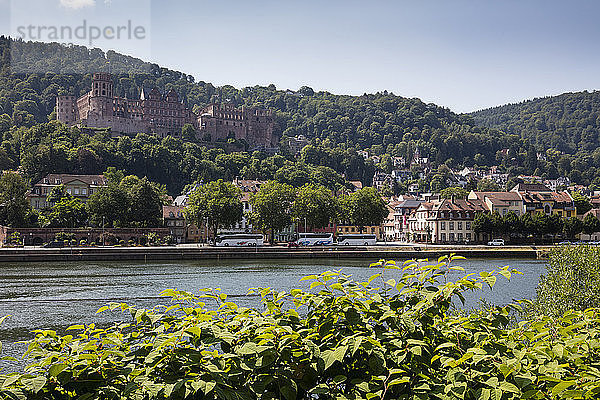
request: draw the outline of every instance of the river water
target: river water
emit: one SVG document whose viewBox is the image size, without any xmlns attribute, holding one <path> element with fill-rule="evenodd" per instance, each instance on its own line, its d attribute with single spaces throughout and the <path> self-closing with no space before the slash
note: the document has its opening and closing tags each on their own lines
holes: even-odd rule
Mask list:
<svg viewBox="0 0 600 400">
<path fill-rule="evenodd" d="M 126 302 L 131 305 L 149 308 L 158 304 L 168 304 L 168 299 L 159 297 L 160 291 L 170 288 L 195 292 L 201 288 L 220 288 L 229 295 L 228 299 L 242 305 L 248 305 L 257 300 L 246 296 L 248 289 L 254 287 L 269 287 L 280 290 L 288 290 L 295 287 L 308 289 L 308 282 L 298 282 L 304 276 L 341 268 L 344 273 L 351 274 L 358 280 L 364 280 L 378 271 L 370 268 L 366 260 L 288 260 L 262 261 L 208 261 L 165 263 L 130 263 L 69 262 L 0 264 L 0 316 L 11 315 L 0 327 L 0 340 L 3 346 L 2 355 L 19 356 L 25 347 L 15 342 L 31 339 L 30 331 L 34 329 L 52 329 L 60 331 L 71 325 L 92 322 L 106 324 L 125 318 L 123 314 L 107 312 L 95 314 L 100 307 L 112 301 Z M 467 307 L 477 306 L 480 297 L 494 304 L 505 304 L 515 299 L 533 298 L 539 277 L 545 272 L 545 262 L 540 260 L 472 259 L 454 262 L 466 269 L 466 273 L 488 271 L 500 266 L 508 265 L 521 271 L 524 275 L 514 275 L 510 282 L 501 277 L 492 291 L 488 290 L 467 296 Z M 453 271 L 451 281 L 465 273 Z M 400 273 L 388 270 L 385 275 L 392 277 Z"/>
</svg>

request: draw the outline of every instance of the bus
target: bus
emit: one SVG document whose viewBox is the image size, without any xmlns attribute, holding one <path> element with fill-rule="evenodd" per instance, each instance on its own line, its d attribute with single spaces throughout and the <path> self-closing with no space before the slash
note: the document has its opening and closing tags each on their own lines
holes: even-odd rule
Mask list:
<svg viewBox="0 0 600 400">
<path fill-rule="evenodd" d="M 299 246 L 324 246 L 333 244 L 333 233 L 298 233 L 298 239 L 294 243 Z"/>
<path fill-rule="evenodd" d="M 338 245 L 367 246 L 372 246 L 377 244 L 377 238 L 375 234 L 342 234 L 337 236 L 337 243 Z"/>
<path fill-rule="evenodd" d="M 218 235 L 215 241 L 215 246 L 221 247 L 238 246 L 236 247 L 245 246 L 264 246 L 264 238 L 262 234 L 222 234 Z"/>
</svg>

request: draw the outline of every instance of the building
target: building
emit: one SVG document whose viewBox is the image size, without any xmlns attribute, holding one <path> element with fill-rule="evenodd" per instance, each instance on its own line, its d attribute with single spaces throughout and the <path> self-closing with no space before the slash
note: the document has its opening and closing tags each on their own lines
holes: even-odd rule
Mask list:
<svg viewBox="0 0 600 400">
<path fill-rule="evenodd" d="M 187 241 L 187 234 L 186 219 L 184 213 L 184 207 L 172 206 L 163 206 L 162 215 L 163 213 L 163 223 L 165 228 L 169 229 L 170 235 L 175 239 L 176 243 L 183 243 Z"/>
<path fill-rule="evenodd" d="M 155 134 L 161 137 L 171 136 L 180 137 L 184 124 L 191 124 L 197 131 L 197 136 L 202 140 L 210 142 L 226 141 L 230 139 L 244 140 L 252 147 L 261 146 L 267 148 L 274 146 L 276 141 L 273 131 L 274 124 L 271 111 L 262 109 L 245 107 L 237 108 L 229 104 L 212 104 L 204 108 L 199 116 L 195 115 L 184 103 L 173 89 L 163 94 L 156 87 L 150 90 L 142 89 L 139 98 L 131 99 L 115 96 L 113 79 L 111 75 L 106 73 L 97 73 L 93 75 L 91 88 L 89 92 L 80 97 L 71 96 L 57 96 L 56 105 L 57 120 L 66 124 L 84 127 L 110 129 L 113 133 L 133 134 L 142 132 Z"/>
<path fill-rule="evenodd" d="M 62 174 L 49 174 L 36 183 L 26 194 L 27 200 L 33 209 L 38 211 L 52 207 L 54 205 L 47 202 L 47 198 L 53 188 L 63 185 L 67 193 L 80 200 L 86 202 L 92 194 L 107 184 L 103 175 L 84 175 Z"/>
<path fill-rule="evenodd" d="M 524 206 L 524 211 L 531 214 L 542 213 L 549 215 L 557 215 L 565 218 L 576 217 L 577 213 L 574 201 L 569 192 L 553 192 L 545 185 L 536 183 L 530 184 L 524 184 L 520 183 L 514 187 L 510 192 L 517 192 L 523 200 Z"/>
<path fill-rule="evenodd" d="M 201 140 L 208 142 L 224 142 L 229 139 L 244 140 L 252 147 L 261 146 L 267 148 L 273 147 L 276 143 L 273 131 L 274 126 L 272 112 L 269 110 L 247 107 L 236 108 L 230 104 L 212 104 L 202 109 L 197 120 L 198 136 Z"/>
<path fill-rule="evenodd" d="M 337 235 L 344 234 L 360 234 L 358 233 L 367 234 L 375 234 L 378 241 L 386 241 L 385 233 L 383 225 L 373 226 L 366 226 L 362 228 L 362 233 L 359 227 L 342 223 L 337 223 Z"/>
<path fill-rule="evenodd" d="M 291 153 L 292 154 L 297 155 L 301 152 L 303 148 L 310 144 L 310 141 L 303 135 L 298 135 L 298 136 L 290 138 L 286 138 L 283 142 L 284 145 L 287 145 Z"/>
<path fill-rule="evenodd" d="M 519 216 L 524 213 L 524 202 L 522 196 L 517 192 L 481 192 L 471 191 L 468 196 L 468 200 L 478 200 L 482 201 L 490 212 L 497 212 L 501 215 L 505 215 L 508 213 L 512 212 Z"/>
<path fill-rule="evenodd" d="M 411 214 L 416 211 L 419 207 L 424 201 L 413 199 L 407 199 L 400 202 L 394 206 L 394 241 L 408 241 L 409 231 L 409 219 Z"/>
<path fill-rule="evenodd" d="M 481 200 L 457 199 L 444 199 L 422 203 L 413 214 L 409 217 L 409 232 L 410 238 L 414 241 L 437 244 L 454 243 L 467 243 L 480 241 L 474 231 L 472 225 L 476 215 L 488 211 L 484 204 Z"/>
</svg>

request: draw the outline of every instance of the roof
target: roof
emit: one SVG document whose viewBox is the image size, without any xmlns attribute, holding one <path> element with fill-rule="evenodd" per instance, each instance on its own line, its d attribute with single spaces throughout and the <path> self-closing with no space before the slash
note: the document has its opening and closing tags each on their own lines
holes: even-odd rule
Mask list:
<svg viewBox="0 0 600 400">
<path fill-rule="evenodd" d="M 440 211 L 469 211 L 480 212 L 487 211 L 487 208 L 482 200 L 455 199 L 453 200 L 445 199 L 440 201 L 439 206 L 435 208 Z"/>
<path fill-rule="evenodd" d="M 162 212 L 163 216 L 163 218 L 184 218 L 183 213 L 184 207 L 172 206 L 163 206 Z M 172 217 L 171 215 L 172 212 Z"/>
<path fill-rule="evenodd" d="M 551 192 L 551 190 L 545 185 L 538 183 L 520 183 L 511 189 L 511 192 Z"/>
<path fill-rule="evenodd" d="M 67 184 L 76 181 L 80 181 L 89 185 L 101 186 L 105 186 L 107 184 L 105 180 L 104 175 L 86 175 L 64 174 L 49 174 L 40 180 L 36 185 L 45 185 L 43 184 L 54 185 Z"/>
<path fill-rule="evenodd" d="M 189 198 L 189 196 L 187 195 L 178 195 L 173 202 L 173 205 L 176 206 L 181 207 L 185 207 Z"/>
<path fill-rule="evenodd" d="M 590 210 L 584 214 L 584 219 L 588 214 L 600 219 L 600 210 L 599 208 L 595 208 Z"/>
<path fill-rule="evenodd" d="M 233 182 L 234 185 L 238 187 L 243 191 L 241 192 L 256 192 L 261 188 L 259 187 L 268 181 L 250 180 L 245 180 L 235 179 Z"/>
<path fill-rule="evenodd" d="M 418 206 L 424 202 L 420 200 L 418 200 L 409 199 L 399 203 L 396 207 L 397 208 L 416 208 L 420 207 Z"/>
<path fill-rule="evenodd" d="M 572 197 L 566 192 L 533 192 L 531 193 L 522 193 L 523 199 L 526 203 L 540 203 L 545 202 L 568 203 L 572 203 L 573 201 Z"/>
<path fill-rule="evenodd" d="M 360 181 L 350 181 L 350 185 L 351 183 L 355 188 L 360 189 L 364 188 L 363 187 L 362 182 Z"/>
</svg>

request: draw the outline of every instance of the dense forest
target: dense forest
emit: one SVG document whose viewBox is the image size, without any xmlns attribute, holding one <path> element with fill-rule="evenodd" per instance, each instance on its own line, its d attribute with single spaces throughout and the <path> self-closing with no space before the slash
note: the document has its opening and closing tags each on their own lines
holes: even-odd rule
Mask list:
<svg viewBox="0 0 600 400">
<path fill-rule="evenodd" d="M 475 112 L 470 114 L 477 124 L 493 129 L 497 129 L 520 137 L 525 140 L 529 140 L 539 152 L 545 152 L 544 156 L 555 165 L 560 164 L 559 168 L 568 171 L 573 177 L 575 181 L 593 181 L 598 174 L 600 163 L 600 92 L 596 91 L 590 92 L 567 93 L 551 97 L 546 97 L 492 108 Z"/>
<path fill-rule="evenodd" d="M 274 85 L 237 88 L 230 86 L 217 87 L 188 75 L 113 52 L 76 46 L 16 41 L 0 36 L 0 167 L 10 170 L 22 166 L 30 180 L 49 172 L 100 172 L 108 166 L 115 166 L 167 185 L 172 194 L 197 179 L 211 179 L 215 177 L 274 178 L 280 177 L 296 184 L 331 179 L 330 187 L 346 180 L 359 180 L 369 185 L 376 170 L 391 172 L 390 157 L 395 156 L 410 160 L 416 151 L 430 160 L 430 178 L 441 174 L 439 168 L 482 167 L 496 165 L 513 176 L 534 173 L 550 178 L 567 175 L 575 182 L 600 186 L 600 152 L 598 148 L 597 93 L 567 95 L 484 111 L 470 115 L 459 115 L 439 106 L 385 92 L 355 96 L 337 95 L 304 87 L 294 91 L 277 89 Z M 105 132 L 84 134 L 52 122 L 56 95 L 62 94 L 82 95 L 91 86 L 91 72 L 108 71 L 113 72 L 117 96 L 138 97 L 142 88 L 158 87 L 161 91 L 176 90 L 190 108 L 197 109 L 211 102 L 220 101 L 240 105 L 267 107 L 274 112 L 276 134 L 281 138 L 305 135 L 314 145 L 297 158 L 283 150 L 279 156 L 243 153 L 243 145 L 236 154 L 229 149 L 209 148 L 201 143 L 171 139 L 161 140 L 145 134 L 112 138 Z M 358 156 L 357 150 L 368 150 L 371 155 L 383 156 L 378 164 Z M 73 74 L 57 73 L 63 70 L 80 70 Z M 554 112 L 560 103 L 561 113 Z M 41 74 L 33 71 L 52 71 Z"/>
<path fill-rule="evenodd" d="M 452 158 L 461 163 L 472 159 L 480 152 L 488 163 L 493 163 L 496 151 L 509 146 L 516 139 L 477 127 L 469 117 L 458 115 L 445 108 L 423 102 L 418 99 L 403 98 L 387 92 L 358 96 L 335 95 L 327 92 L 314 92 L 310 87 L 303 87 L 296 91 L 277 90 L 274 85 L 249 87 L 238 89 L 231 86 L 216 87 L 203 81 L 196 82 L 192 76 L 170 70 L 110 51 L 106 53 L 98 49 L 91 50 L 84 47 L 16 41 L 3 37 L 0 41 L 3 69 L 0 78 L 0 113 L 11 115 L 26 112 L 34 116 L 34 121 L 43 122 L 53 112 L 55 95 L 63 93 L 80 95 L 87 91 L 91 81 L 89 72 L 109 70 L 115 74 L 116 94 L 122 96 L 137 97 L 142 87 L 156 86 L 163 91 L 174 89 L 182 96 L 190 107 L 198 107 L 217 100 L 271 108 L 276 112 L 277 134 L 291 136 L 303 134 L 310 138 L 330 139 L 334 142 L 363 149 L 372 148 L 374 153 L 411 153 L 417 146 L 423 155 L 443 159 Z M 63 65 L 80 66 L 82 74 L 57 74 Z M 14 71 L 56 71 L 43 74 L 10 74 L 11 50 L 15 52 L 12 65 Z"/>
</svg>

